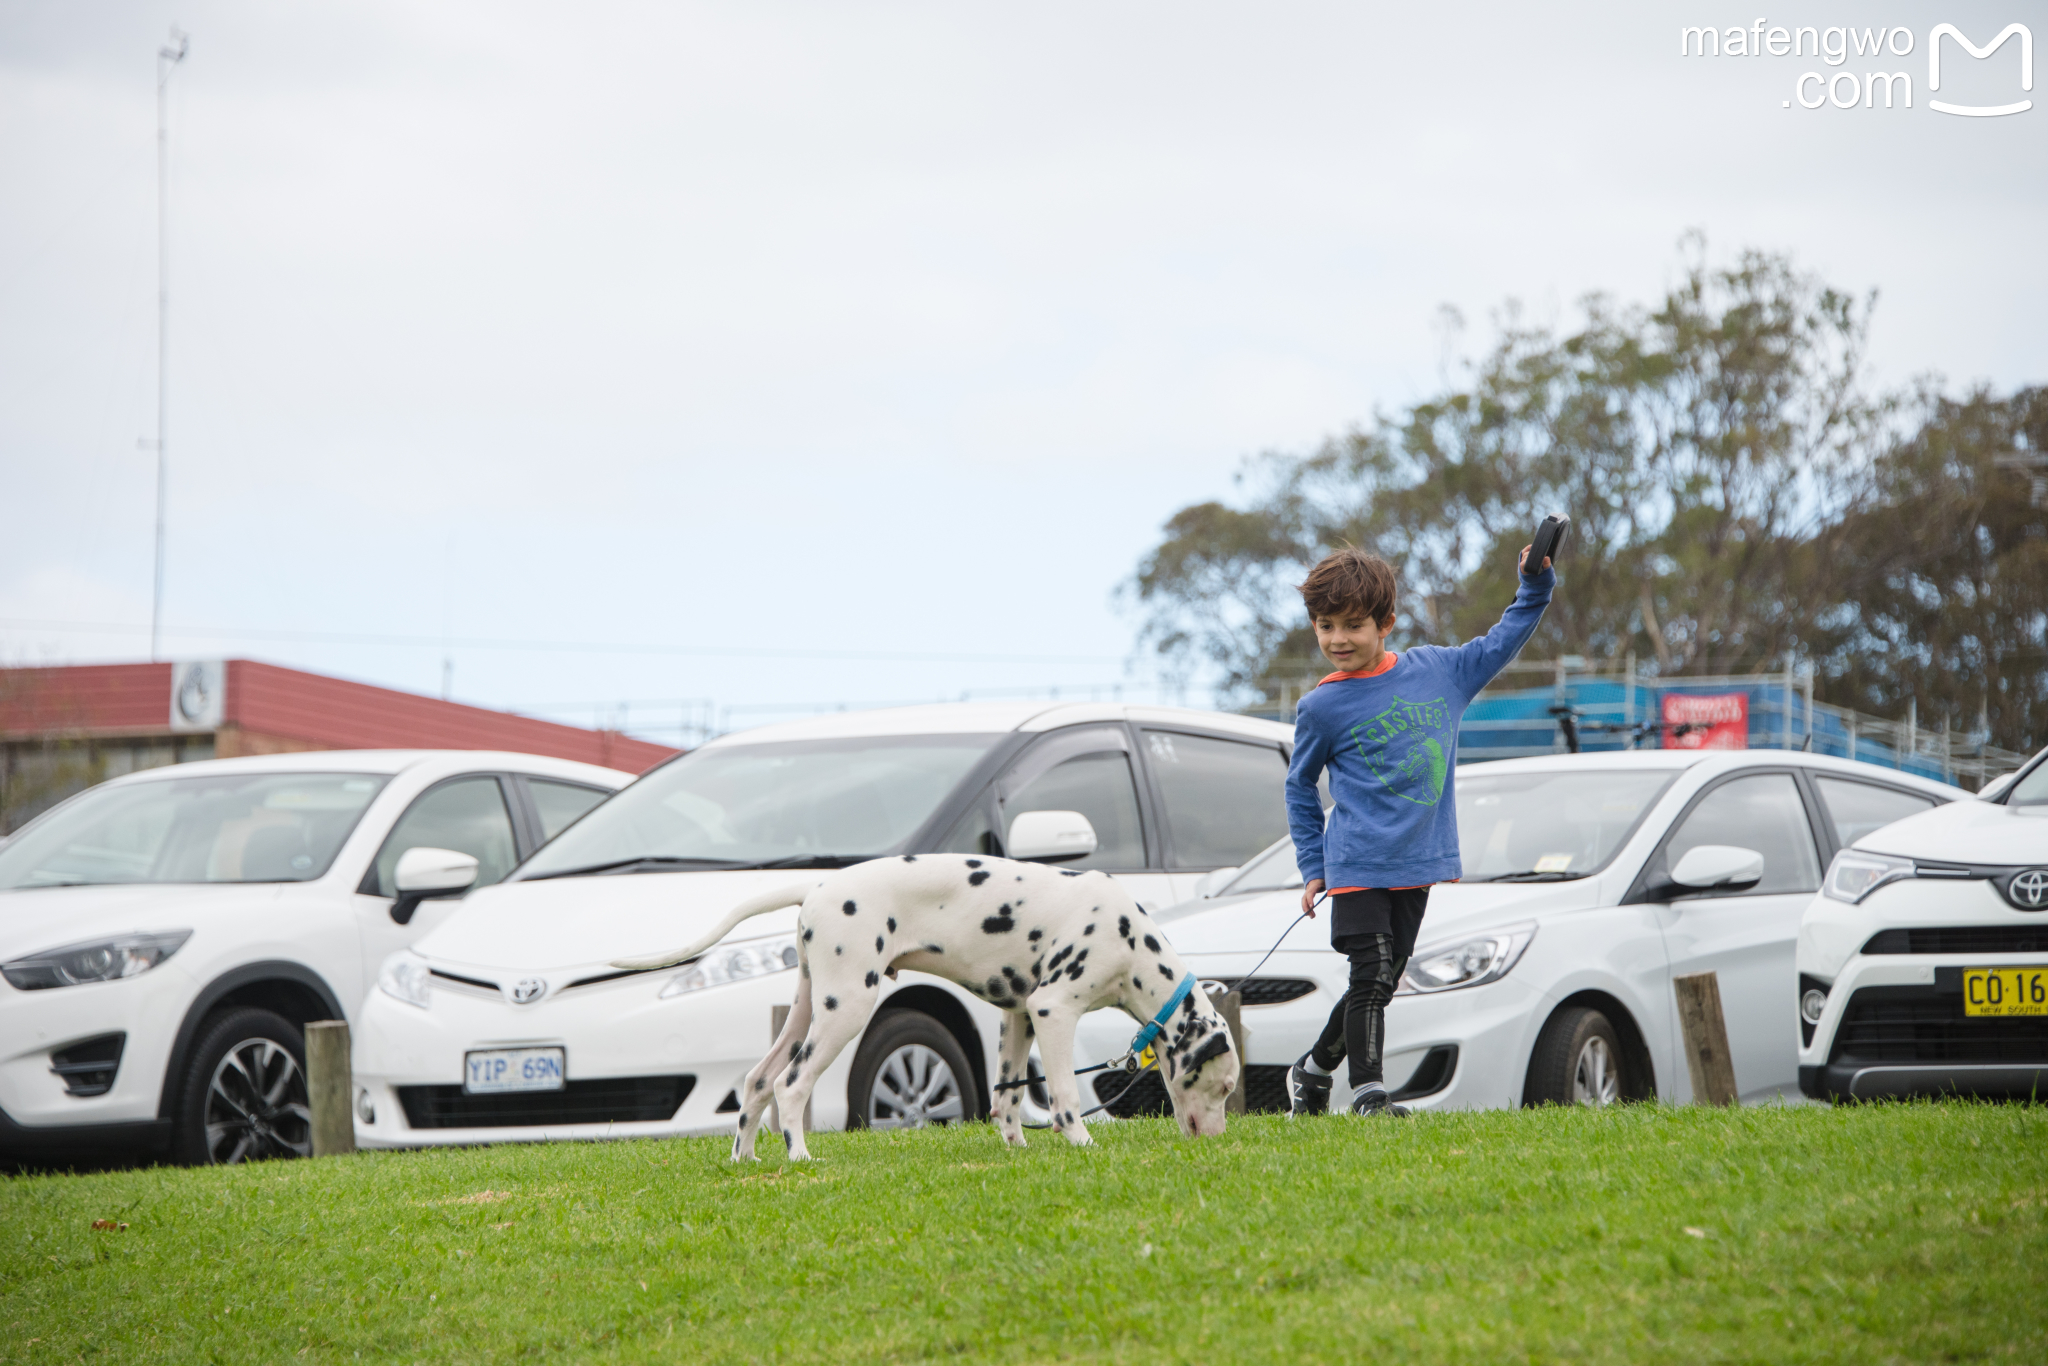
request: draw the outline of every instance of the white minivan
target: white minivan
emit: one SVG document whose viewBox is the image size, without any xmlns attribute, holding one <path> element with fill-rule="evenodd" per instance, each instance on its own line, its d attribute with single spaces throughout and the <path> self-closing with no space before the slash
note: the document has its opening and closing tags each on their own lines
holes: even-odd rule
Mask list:
<svg viewBox="0 0 2048 1366">
<path fill-rule="evenodd" d="M 1241 863 L 1284 831 L 1283 789 L 1292 728 L 1230 714 L 1157 707 L 1022 702 L 940 705 L 840 714 L 725 735 L 644 775 L 522 866 L 508 881 L 472 894 L 444 924 L 387 962 L 361 1012 L 355 1043 L 358 1143 L 375 1146 L 732 1132 L 740 1106 L 736 1087 L 771 1044 L 777 1011 L 789 1007 L 796 986 L 795 908 L 755 918 L 694 964 L 652 972 L 619 971 L 611 960 L 685 944 L 744 898 L 875 856 L 945 851 L 1059 859 L 1062 867 L 1108 871 L 1152 909 L 1187 899 L 1209 871 Z M 864 1036 L 825 1073 L 812 1098 L 814 1128 L 905 1126 L 986 1114 L 1000 1013 L 950 981 L 907 971 L 888 984 Z M 1060 811 L 1062 829 L 1091 828 L 1093 852 L 1029 846 L 1019 817 Z"/>
</svg>

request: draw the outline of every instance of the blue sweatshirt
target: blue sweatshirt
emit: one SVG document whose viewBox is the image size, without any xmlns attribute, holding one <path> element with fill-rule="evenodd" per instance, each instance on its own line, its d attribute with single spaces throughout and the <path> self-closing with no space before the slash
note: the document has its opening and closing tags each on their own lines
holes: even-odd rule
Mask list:
<svg viewBox="0 0 2048 1366">
<path fill-rule="evenodd" d="M 1375 675 L 1326 681 L 1302 699 L 1297 712 L 1295 743 L 1286 786 L 1288 816 L 1299 869 L 1306 882 L 1321 878 L 1330 887 L 1408 887 L 1453 880 L 1461 876 L 1454 784 L 1458 723 L 1471 698 L 1509 662 L 1532 635 L 1553 592 L 1554 569 L 1534 578 L 1522 577 L 1513 603 L 1486 636 L 1452 648 L 1424 646 L 1400 652 L 1392 668 Z M 1326 829 L 1316 783 L 1327 769 L 1334 805 Z"/>
</svg>

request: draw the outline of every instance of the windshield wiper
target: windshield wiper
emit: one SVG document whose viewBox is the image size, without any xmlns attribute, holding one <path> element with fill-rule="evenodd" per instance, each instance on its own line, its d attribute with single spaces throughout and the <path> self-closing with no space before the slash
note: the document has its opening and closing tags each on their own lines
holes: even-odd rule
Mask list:
<svg viewBox="0 0 2048 1366">
<path fill-rule="evenodd" d="M 815 855 L 797 855 L 745 865 L 756 869 L 801 869 L 814 868 L 823 869 L 842 868 L 868 861 L 878 856 L 870 854 L 844 855 L 838 854 L 819 854 Z"/>
<path fill-rule="evenodd" d="M 1576 880 L 1590 876 L 1590 872 L 1557 870 L 1525 870 L 1471 880 L 1477 882 L 1546 882 Z"/>
<path fill-rule="evenodd" d="M 665 856 L 637 856 L 629 858 L 575 868 L 538 873 L 520 880 L 525 881 L 690 867 L 722 869 L 744 869 L 765 866 L 746 861 L 712 858 Z"/>
</svg>

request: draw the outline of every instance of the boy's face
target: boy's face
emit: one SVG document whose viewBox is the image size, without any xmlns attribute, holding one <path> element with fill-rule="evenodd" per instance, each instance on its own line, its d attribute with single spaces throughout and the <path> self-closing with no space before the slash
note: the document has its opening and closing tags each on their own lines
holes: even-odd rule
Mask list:
<svg viewBox="0 0 2048 1366">
<path fill-rule="evenodd" d="M 1315 616 L 1313 623 L 1320 649 L 1339 671 L 1352 671 L 1374 667 L 1385 654 L 1385 640 L 1397 624 L 1398 616 L 1390 616 L 1383 625 L 1366 614 L 1341 611 Z"/>
</svg>

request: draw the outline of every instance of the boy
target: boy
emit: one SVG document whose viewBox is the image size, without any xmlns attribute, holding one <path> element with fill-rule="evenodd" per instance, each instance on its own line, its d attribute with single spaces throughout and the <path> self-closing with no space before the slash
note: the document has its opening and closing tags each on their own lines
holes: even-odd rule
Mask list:
<svg viewBox="0 0 2048 1366">
<path fill-rule="evenodd" d="M 1290 829 L 1304 886 L 1302 909 L 1313 918 L 1316 897 L 1329 886 L 1332 946 L 1350 959 L 1350 986 L 1314 1046 L 1289 1071 L 1290 1115 L 1328 1111 L 1334 1070 L 1348 1055 L 1352 1114 L 1406 1116 L 1388 1097 L 1382 1075 L 1383 1014 L 1413 951 L 1432 883 L 1458 880 L 1461 870 L 1455 807 L 1456 737 L 1461 714 L 1474 695 L 1516 655 L 1536 628 L 1556 581 L 1548 557 L 1533 575 L 1521 573 L 1514 601 L 1486 636 L 1454 648 L 1422 646 L 1394 654 L 1383 645 L 1397 621 L 1395 572 L 1380 558 L 1349 547 L 1323 559 L 1299 586 L 1321 649 L 1336 669 L 1300 701 L 1286 793 Z M 1334 804 L 1326 828 L 1316 783 L 1327 768 Z"/>
</svg>

